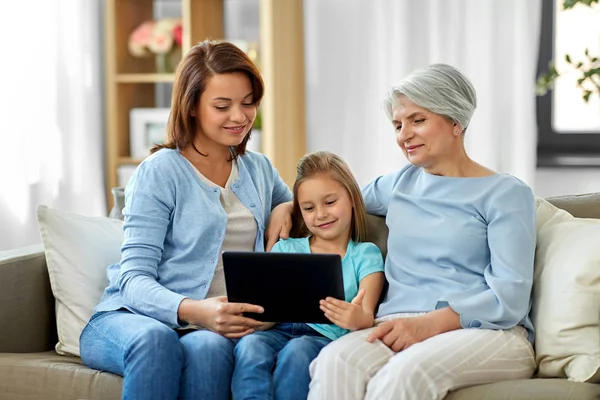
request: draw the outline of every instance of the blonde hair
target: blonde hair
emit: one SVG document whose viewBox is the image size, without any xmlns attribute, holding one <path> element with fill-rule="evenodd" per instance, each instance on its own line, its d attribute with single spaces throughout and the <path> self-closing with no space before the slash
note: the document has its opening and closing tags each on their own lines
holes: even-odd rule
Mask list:
<svg viewBox="0 0 600 400">
<path fill-rule="evenodd" d="M 300 160 L 297 166 L 297 175 L 293 189 L 293 195 L 294 195 L 292 216 L 293 220 L 292 237 L 307 237 L 310 233 L 303 219 L 298 200 L 298 190 L 300 185 L 305 181 L 319 175 L 323 176 L 327 176 L 339 182 L 348 192 L 352 205 L 351 240 L 358 242 L 366 241 L 367 235 L 366 213 L 362 194 L 360 188 L 353 175 L 348 165 L 338 156 L 332 153 L 324 151 L 319 151 L 307 154 Z"/>
</svg>

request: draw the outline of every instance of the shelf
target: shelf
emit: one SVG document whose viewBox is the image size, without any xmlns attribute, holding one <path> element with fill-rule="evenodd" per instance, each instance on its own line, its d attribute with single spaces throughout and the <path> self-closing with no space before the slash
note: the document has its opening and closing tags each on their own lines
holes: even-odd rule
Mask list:
<svg viewBox="0 0 600 400">
<path fill-rule="evenodd" d="M 174 74 L 170 74 L 166 73 L 162 74 L 152 73 L 135 73 L 131 74 L 116 74 L 116 82 L 121 83 L 168 83 L 174 81 Z"/>
<path fill-rule="evenodd" d="M 119 164 L 122 165 L 126 164 L 127 165 L 137 165 L 139 164 L 144 160 L 140 159 L 135 159 L 128 157 L 120 157 L 119 160 Z"/>
</svg>

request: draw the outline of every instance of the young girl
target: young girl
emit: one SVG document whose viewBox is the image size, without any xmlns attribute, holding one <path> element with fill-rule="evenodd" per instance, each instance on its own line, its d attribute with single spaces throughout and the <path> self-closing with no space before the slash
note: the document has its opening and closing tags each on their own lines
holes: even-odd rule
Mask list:
<svg viewBox="0 0 600 400">
<path fill-rule="evenodd" d="M 273 252 L 306 253 L 335 253 L 341 255 L 346 302 L 329 297 L 320 301 L 320 308 L 332 324 L 315 324 L 281 323 L 268 331 L 256 332 L 241 339 L 234 349 L 235 363 L 232 384 L 233 399 L 306 399 L 310 380 L 308 368 L 310 363 L 325 345 L 351 331 L 373 327 L 374 321 L 374 311 L 384 283 L 382 254 L 373 243 L 362 243 L 366 237 L 366 214 L 360 189 L 347 165 L 336 155 L 326 152 L 314 152 L 303 157 L 298 165 L 298 172 L 294 188 L 294 233 L 297 238 L 279 241 L 273 248 Z"/>
</svg>

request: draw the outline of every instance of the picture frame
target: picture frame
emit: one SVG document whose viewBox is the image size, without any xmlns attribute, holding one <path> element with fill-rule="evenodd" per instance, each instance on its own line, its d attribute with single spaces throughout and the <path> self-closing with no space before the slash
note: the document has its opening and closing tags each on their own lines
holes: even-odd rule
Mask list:
<svg viewBox="0 0 600 400">
<path fill-rule="evenodd" d="M 130 158 L 142 160 L 150 154 L 150 149 L 156 144 L 160 144 L 164 143 L 167 137 L 167 124 L 170 112 L 170 108 L 132 108 L 130 111 Z"/>
</svg>

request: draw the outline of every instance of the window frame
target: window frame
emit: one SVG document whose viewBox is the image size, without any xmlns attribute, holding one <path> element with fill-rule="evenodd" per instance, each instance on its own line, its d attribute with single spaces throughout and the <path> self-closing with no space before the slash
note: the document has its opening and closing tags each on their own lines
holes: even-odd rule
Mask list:
<svg viewBox="0 0 600 400">
<path fill-rule="evenodd" d="M 569 132 L 557 133 L 552 126 L 553 90 L 549 90 L 545 95 L 536 97 L 536 117 L 538 129 L 537 162 L 538 167 L 560 167 L 564 166 L 579 167 L 600 167 L 600 131 L 582 133 L 576 132 Z M 547 70 L 548 64 L 554 57 L 554 46 L 555 32 L 554 28 L 555 0 L 542 0 L 542 11 L 539 54 L 538 58 L 537 77 Z"/>
</svg>

